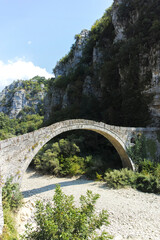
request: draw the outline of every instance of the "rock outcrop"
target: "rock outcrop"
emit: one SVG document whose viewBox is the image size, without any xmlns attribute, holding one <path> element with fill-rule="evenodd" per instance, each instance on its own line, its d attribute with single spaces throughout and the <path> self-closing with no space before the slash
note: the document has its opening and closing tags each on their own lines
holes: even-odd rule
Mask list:
<svg viewBox="0 0 160 240">
<path fill-rule="evenodd" d="M 30 114 L 39 113 L 40 109 L 44 108 L 43 107 L 43 104 L 44 98 L 46 94 L 45 84 L 41 82 L 45 82 L 45 78 L 36 77 L 32 79 L 27 81 L 20 80 L 16 81 L 15 81 L 10 85 L 6 87 L 5 88 L 0 94 L 0 112 L 2 112 L 6 114 L 11 118 L 21 117 L 22 111 L 28 113 L 26 114 Z"/>
<path fill-rule="evenodd" d="M 56 77 L 63 75 L 67 75 L 71 69 L 73 69 L 80 61 L 82 57 L 84 47 L 85 47 L 88 37 L 89 31 L 87 30 L 82 30 L 80 34 L 75 36 L 76 41 L 75 44 L 72 45 L 72 48 L 69 55 L 67 55 L 58 62 L 54 69 L 55 78 Z"/>
</svg>

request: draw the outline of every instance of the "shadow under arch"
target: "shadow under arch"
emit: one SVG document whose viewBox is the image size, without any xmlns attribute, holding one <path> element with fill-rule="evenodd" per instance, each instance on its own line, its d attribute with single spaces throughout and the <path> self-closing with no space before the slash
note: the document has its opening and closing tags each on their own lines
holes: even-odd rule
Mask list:
<svg viewBox="0 0 160 240">
<path fill-rule="evenodd" d="M 110 125 L 93 121 L 80 119 L 75 119 L 77 120 L 68 120 L 53 124 L 47 127 L 35 131 L 35 137 L 38 136 L 37 141 L 35 141 L 35 147 L 29 157 L 25 157 L 27 158 L 27 160 L 23 166 L 21 173 L 23 177 L 23 174 L 26 170 L 31 162 L 33 158 L 44 145 L 52 139 L 62 133 L 74 130 L 79 130 L 81 129 L 96 132 L 101 135 L 108 139 L 117 151 L 121 159 L 123 167 L 129 169 L 134 170 L 134 165 L 132 161 L 129 157 L 127 153 L 127 149 L 121 137 L 116 132 L 109 128 Z M 38 133 L 38 131 L 41 131 L 39 137 L 36 133 Z"/>
</svg>

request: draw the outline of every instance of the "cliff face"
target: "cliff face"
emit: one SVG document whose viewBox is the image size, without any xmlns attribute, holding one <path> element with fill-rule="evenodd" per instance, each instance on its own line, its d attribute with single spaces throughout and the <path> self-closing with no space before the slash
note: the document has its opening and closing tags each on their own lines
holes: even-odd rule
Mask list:
<svg viewBox="0 0 160 240">
<path fill-rule="evenodd" d="M 39 113 L 42 111 L 44 98 L 46 94 L 46 90 L 45 86 L 47 81 L 46 82 L 44 78 L 36 77 L 32 79 L 27 81 L 19 80 L 14 82 L 10 85 L 6 87 L 5 88 L 0 94 L 0 112 L 2 112 L 6 114 L 11 118 L 22 117 L 20 116 L 24 113 L 30 114 Z"/>
<path fill-rule="evenodd" d="M 141 93 L 148 98 L 151 98 L 147 105 L 149 110 L 150 116 L 151 118 L 150 125 L 156 126 L 160 126 L 160 63 L 160 14 L 160 6 L 159 1 L 137 1 L 115 0 L 114 3 L 112 13 L 112 21 L 115 28 L 116 36 L 115 41 L 121 40 L 127 42 L 129 42 L 131 38 L 137 40 L 138 36 L 142 40 L 136 43 L 141 44 L 139 51 L 137 52 L 138 58 L 137 56 L 139 72 L 138 71 L 139 82 L 146 80 L 144 84 L 143 89 L 141 89 Z M 124 75 L 119 68 L 122 84 Z"/>
<path fill-rule="evenodd" d="M 160 5 L 158 0 L 139 0 L 115 0 L 112 8 L 106 11 L 103 17 L 94 24 L 90 31 L 84 30 L 78 35 L 76 35 L 76 40 L 72 47 L 70 53 L 60 60 L 54 69 L 55 78 L 45 100 L 46 109 L 45 118 L 50 123 L 61 119 L 74 117 L 76 118 L 80 117 L 100 120 L 110 124 L 130 126 L 147 126 L 145 125 L 159 126 L 160 112 L 160 17 Z"/>
</svg>

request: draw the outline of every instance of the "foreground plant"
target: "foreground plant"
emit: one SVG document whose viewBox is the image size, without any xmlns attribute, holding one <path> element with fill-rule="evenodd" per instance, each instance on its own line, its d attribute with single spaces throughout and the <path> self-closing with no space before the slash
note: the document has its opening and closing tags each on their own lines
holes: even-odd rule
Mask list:
<svg viewBox="0 0 160 240">
<path fill-rule="evenodd" d="M 74 199 L 72 195 L 70 196 L 65 195 L 60 188 L 61 187 L 57 185 L 53 199 L 53 204 L 49 203 L 45 205 L 41 201 L 37 201 L 36 206 L 36 212 L 34 218 L 37 225 L 35 229 L 31 225 L 27 225 L 25 234 L 20 239 L 39 240 L 83 240 L 87 239 L 102 240 L 113 239 L 106 232 L 102 232 L 100 236 L 96 234 L 96 229 L 100 229 L 102 225 L 106 226 L 109 224 L 108 219 L 108 215 L 106 211 L 102 210 L 102 212 L 97 215 L 95 213 L 95 204 L 100 195 L 94 194 L 90 191 L 87 191 L 87 196 L 81 196 L 80 199 L 81 207 L 79 208 L 75 207 L 74 203 Z"/>
<path fill-rule="evenodd" d="M 15 218 L 15 210 L 22 206 L 22 201 L 22 193 L 21 195 L 19 184 L 15 183 L 12 182 L 13 178 L 11 177 L 12 178 L 8 178 L 2 190 L 2 196 L 3 208 L 4 220 L 4 224 L 3 233 L 1 237 L 0 235 L 0 239 L 5 240 L 18 240 L 18 234 L 15 225 L 16 225 Z"/>
<path fill-rule="evenodd" d="M 2 195 L 3 207 L 5 208 L 9 208 L 11 210 L 17 209 L 17 208 L 21 207 L 22 203 L 22 199 L 23 197 L 21 192 L 20 191 L 20 187 L 18 183 L 13 183 L 12 180 L 13 182 L 13 177 L 9 177 L 11 178 L 8 178 L 5 184 L 5 185 L 2 190 Z"/>
</svg>

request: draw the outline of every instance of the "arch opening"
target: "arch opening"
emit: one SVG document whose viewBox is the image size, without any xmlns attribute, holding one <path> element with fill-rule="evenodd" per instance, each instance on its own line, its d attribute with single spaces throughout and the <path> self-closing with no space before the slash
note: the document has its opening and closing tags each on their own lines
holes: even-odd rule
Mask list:
<svg viewBox="0 0 160 240">
<path fill-rule="evenodd" d="M 37 146 L 33 152 L 32 157 L 26 162 L 25 167 L 24 169 L 23 167 L 23 173 L 27 169 L 29 165 L 33 158 L 41 148 L 42 147 L 48 142 L 55 137 L 61 134 L 62 133 L 68 132 L 74 130 L 87 130 L 98 133 L 99 134 L 105 137 L 114 147 L 118 153 L 121 159 L 123 167 L 134 170 L 134 166 L 131 160 L 128 156 L 126 151 L 126 147 L 124 143 L 120 137 L 114 132 L 106 128 L 104 129 L 105 124 L 102 125 L 102 123 L 97 123 L 93 121 L 84 120 L 80 122 L 79 121 L 79 120 L 75 120 L 73 124 L 73 120 L 66 120 L 68 121 L 60 122 L 60 125 L 54 124 L 45 129 L 49 129 L 49 135 L 46 135 L 42 142 Z M 66 123 L 62 125 L 61 123 Z M 83 122 L 87 121 L 86 122 L 86 123 Z M 52 127 L 54 128 L 49 128 Z"/>
<path fill-rule="evenodd" d="M 44 174 L 47 173 L 59 176 L 69 176 L 83 174 L 90 178 L 96 178 L 96 173 L 104 176 L 106 169 L 122 169 L 122 162 L 118 153 L 113 145 L 102 135 L 96 132 L 87 130 L 72 130 L 58 135 L 52 139 L 41 148 L 35 156 L 31 162 L 29 166 L 38 170 L 42 171 Z"/>
</svg>

